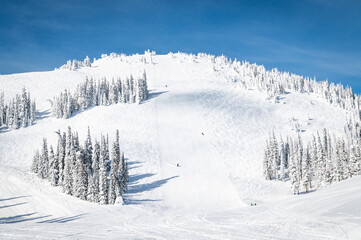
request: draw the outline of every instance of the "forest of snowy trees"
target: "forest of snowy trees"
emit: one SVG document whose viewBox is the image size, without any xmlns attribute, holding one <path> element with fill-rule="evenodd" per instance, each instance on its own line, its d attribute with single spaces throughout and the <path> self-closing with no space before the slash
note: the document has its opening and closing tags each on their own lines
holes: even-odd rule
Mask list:
<svg viewBox="0 0 361 240">
<path fill-rule="evenodd" d="M 0 128 L 4 126 L 8 127 L 10 129 L 18 129 L 22 127 L 26 127 L 31 125 L 35 122 L 35 118 L 36 108 L 35 101 L 30 100 L 30 93 L 23 87 L 21 94 L 16 94 L 15 98 L 14 98 L 7 103 L 4 102 L 4 93 L 0 93 Z"/>
<path fill-rule="evenodd" d="M 246 89 L 255 88 L 261 91 L 267 92 L 268 98 L 277 101 L 277 95 L 284 94 L 289 91 L 312 94 L 327 101 L 329 103 L 347 110 L 353 111 L 355 116 L 360 120 L 360 110 L 361 100 L 360 96 L 354 94 L 350 87 L 345 87 L 341 84 L 330 83 L 327 81 L 318 81 L 314 78 L 305 77 L 287 72 L 282 72 L 275 68 L 268 70 L 262 65 L 252 64 L 246 61 L 233 60 L 224 56 L 216 56 L 204 53 L 193 54 L 179 53 L 168 53 L 171 58 L 176 59 L 190 61 L 195 63 L 204 60 L 213 64 L 213 70 L 216 71 L 226 68 L 233 70 L 233 76 L 229 80 L 235 83 L 239 86 Z M 156 52 L 147 50 L 142 56 L 137 54 L 128 56 L 124 54 L 111 53 L 108 57 L 107 53 L 102 55 L 102 59 L 108 58 L 118 58 L 122 61 L 138 63 L 141 62 L 145 64 L 152 62 L 152 56 L 156 56 Z M 78 60 L 69 61 L 59 69 L 66 69 L 75 70 L 81 67 L 88 66 L 92 66 L 89 57 L 85 57 L 84 61 L 76 61 Z"/>
<path fill-rule="evenodd" d="M 297 139 L 288 139 L 284 142 L 282 138 L 278 141 L 275 136 L 274 133 L 270 135 L 265 152 L 263 165 L 264 169 L 264 177 L 268 180 L 278 180 L 285 181 L 290 180 L 292 192 L 298 194 L 303 191 L 307 193 L 312 188 L 317 188 L 329 185 L 334 182 L 338 182 L 344 180 L 361 173 L 361 140 L 360 131 L 355 132 L 354 125 L 348 125 L 345 129 L 347 139 L 332 137 L 326 129 L 314 136 L 312 140 L 305 145 L 299 135 Z"/>
<path fill-rule="evenodd" d="M 79 142 L 78 132 L 72 133 L 71 128 L 68 127 L 68 133 L 58 131 L 59 138 L 55 151 L 53 145 L 48 148 L 46 138 L 43 139 L 43 145 L 40 151 L 36 151 L 31 168 L 32 172 L 37 174 L 41 179 L 48 179 L 53 186 L 62 186 L 63 191 L 80 199 L 101 204 L 109 204 L 122 203 L 122 194 L 127 190 L 128 172 L 127 162 L 125 162 L 124 153 L 120 151 L 119 138 L 119 130 L 116 131 L 116 136 L 109 155 L 109 143 L 108 136 L 101 136 L 100 144 L 96 139 L 93 146 L 89 127 L 87 137 L 83 146 Z"/>
<path fill-rule="evenodd" d="M 52 115 L 57 118 L 68 118 L 73 115 L 76 111 L 83 110 L 93 106 L 108 105 L 122 103 L 138 103 L 148 98 L 148 90 L 146 73 L 145 72 L 141 78 L 134 79 L 132 75 L 129 78 L 113 80 L 110 82 L 105 78 L 99 81 L 96 81 L 91 78 L 86 78 L 84 82 L 78 85 L 74 94 L 72 94 L 66 90 L 60 94 L 60 96 L 56 97 L 53 104 Z"/>
<path fill-rule="evenodd" d="M 227 68 L 233 71 L 233 73 L 230 72 L 229 81 L 233 82 L 238 86 L 245 89 L 254 88 L 267 93 L 269 99 L 277 101 L 277 95 L 285 94 L 289 91 L 311 94 L 323 99 L 332 105 L 337 106 L 349 111 L 352 111 L 355 117 L 360 121 L 360 113 L 361 97 L 353 93 L 352 89 L 349 87 L 345 87 L 341 84 L 330 83 L 327 81 L 318 81 L 314 78 L 305 77 L 287 72 L 282 72 L 275 68 L 268 70 L 262 65 L 252 64 L 246 61 L 239 61 L 236 59 L 233 60 L 224 56 L 216 56 L 204 53 L 192 54 L 179 53 L 168 53 L 173 58 L 177 58 L 181 61 L 190 61 L 192 62 L 207 61 L 213 64 L 213 71 L 222 71 Z"/>
<path fill-rule="evenodd" d="M 193 54 L 179 53 L 168 53 L 171 58 L 176 59 L 190 61 L 195 63 L 204 60 L 213 64 L 213 70 L 216 71 L 226 68 L 233 70 L 233 77 L 228 79 L 244 89 L 255 88 L 261 91 L 267 92 L 268 98 L 277 102 L 277 95 L 285 94 L 288 91 L 312 94 L 326 101 L 331 104 L 353 112 L 354 116 L 361 121 L 360 114 L 361 97 L 353 93 L 350 87 L 345 87 L 341 84 L 330 83 L 327 81 L 318 81 L 314 78 L 305 77 L 287 72 L 282 72 L 275 68 L 268 70 L 262 65 L 252 64 L 246 61 L 233 60 L 224 56 L 216 56 L 203 53 Z M 142 56 L 137 54 L 129 56 L 122 54 L 111 53 L 110 55 L 103 54 L 101 58 L 118 58 L 122 61 L 138 63 L 141 62 L 145 64 L 152 61 L 152 56 L 156 56 L 156 52 L 147 50 Z M 87 66 L 91 66 L 90 58 L 86 57 L 84 61 L 73 60 L 62 66 L 61 69 L 66 69 L 75 70 L 80 67 Z"/>
</svg>

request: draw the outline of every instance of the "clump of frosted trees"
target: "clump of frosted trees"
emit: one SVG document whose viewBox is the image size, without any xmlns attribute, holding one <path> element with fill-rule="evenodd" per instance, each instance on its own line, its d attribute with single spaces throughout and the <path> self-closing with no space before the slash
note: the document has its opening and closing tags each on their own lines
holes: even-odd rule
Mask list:
<svg viewBox="0 0 361 240">
<path fill-rule="evenodd" d="M 221 55 L 220 57 L 212 58 L 212 61 L 216 64 L 214 68 L 216 70 L 218 66 L 228 67 L 234 70 L 235 74 L 233 82 L 245 89 L 254 88 L 267 93 L 269 98 L 276 100 L 277 95 L 284 94 L 289 91 L 311 94 L 325 100 L 329 103 L 347 110 L 357 110 L 358 117 L 360 120 L 359 112 L 360 110 L 361 100 L 360 96 L 355 95 L 350 87 L 345 87 L 341 84 L 330 83 L 327 81 L 318 81 L 314 78 L 305 77 L 287 72 L 283 72 L 279 71 L 275 68 L 267 71 L 264 66 L 250 63 L 246 61 L 241 62 L 236 60 L 233 61 Z"/>
<path fill-rule="evenodd" d="M 10 129 L 18 129 L 22 127 L 26 127 L 31 125 L 35 122 L 35 118 L 36 108 L 35 102 L 30 99 L 30 93 L 23 87 L 21 94 L 18 94 L 12 99 L 7 103 L 4 102 L 4 93 L 0 93 L 0 128 L 4 126 L 8 127 Z"/>
<path fill-rule="evenodd" d="M 311 94 L 323 99 L 332 105 L 340 107 L 344 109 L 354 111 L 359 121 L 360 119 L 360 115 L 361 97 L 353 93 L 352 89 L 349 87 L 345 87 L 341 84 L 330 83 L 327 81 L 318 81 L 314 78 L 305 77 L 287 72 L 282 72 L 275 68 L 268 70 L 263 65 L 252 64 L 246 61 L 239 61 L 236 59 L 233 60 L 224 56 L 216 56 L 203 53 L 193 54 L 179 53 L 169 53 L 170 57 L 187 60 L 194 62 L 206 61 L 213 65 L 213 71 L 217 71 L 228 68 L 229 72 L 228 80 L 245 89 L 254 88 L 267 93 L 269 99 L 271 99 L 277 102 L 277 95 L 285 94 L 288 90 L 289 91 Z"/>
<path fill-rule="evenodd" d="M 52 113 L 53 117 L 60 118 L 68 118 L 78 111 L 81 111 L 93 106 L 108 105 L 123 103 L 138 103 L 148 98 L 148 90 L 146 73 L 144 72 L 143 77 L 135 79 L 132 75 L 128 78 L 109 81 L 106 78 L 96 81 L 91 78 L 86 78 L 84 82 L 78 85 L 75 92 L 73 94 L 69 91 L 66 90 L 54 99 Z"/>
<path fill-rule="evenodd" d="M 67 133 L 58 131 L 59 138 L 55 151 L 53 145 L 48 148 L 46 138 L 43 139 L 43 145 L 40 151 L 36 151 L 31 168 L 32 172 L 37 174 L 41 179 L 48 179 L 53 186 L 61 186 L 64 192 L 84 200 L 101 204 L 109 204 L 122 203 L 122 194 L 127 190 L 128 172 L 127 162 L 124 157 L 124 153 L 120 152 L 119 137 L 119 130 L 116 131 L 116 138 L 112 145 L 110 153 L 109 152 L 109 143 L 108 136 L 101 136 L 100 144 L 96 139 L 93 146 L 89 128 L 84 145 L 80 145 L 77 131 L 74 134 L 69 126 Z"/>
<path fill-rule="evenodd" d="M 129 64 L 137 63 L 150 64 L 154 64 L 152 57 L 156 55 L 156 52 L 154 51 L 150 51 L 148 48 L 148 50 L 143 53 L 145 54 L 138 54 L 138 53 L 130 55 L 122 54 L 112 53 L 108 54 L 110 55 L 104 54 L 101 55 L 101 59 L 114 59 L 116 58 L 122 62 L 125 62 Z"/>
<path fill-rule="evenodd" d="M 85 61 L 72 60 L 74 61 L 68 60 L 67 63 L 60 67 L 60 69 L 66 69 L 74 71 L 82 67 L 91 67 L 91 62 L 88 56 L 83 60 Z"/>
<path fill-rule="evenodd" d="M 317 188 L 327 186 L 335 182 L 347 179 L 356 175 L 360 175 L 361 171 L 361 139 L 360 132 L 356 133 L 353 128 L 354 125 L 349 125 L 346 129 L 347 141 L 342 138 L 331 137 L 326 129 L 314 136 L 312 140 L 305 145 L 299 135 L 297 139 L 288 139 L 284 142 L 282 138 L 278 141 L 274 134 L 270 135 L 265 152 L 263 161 L 264 177 L 268 180 L 278 180 L 285 181 L 289 180 L 291 184 L 291 189 L 294 194 L 298 194 L 303 191 L 307 193 L 312 188 Z"/>
</svg>

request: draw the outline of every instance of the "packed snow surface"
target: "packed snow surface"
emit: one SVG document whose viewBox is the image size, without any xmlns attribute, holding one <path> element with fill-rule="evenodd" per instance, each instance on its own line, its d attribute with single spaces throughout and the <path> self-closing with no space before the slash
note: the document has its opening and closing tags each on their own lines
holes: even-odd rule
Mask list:
<svg viewBox="0 0 361 240">
<path fill-rule="evenodd" d="M 36 101 L 39 110 L 36 124 L 27 128 L 0 132 L 0 239 L 160 239 L 361 239 L 361 177 L 356 177 L 309 194 L 291 195 L 288 182 L 263 180 L 262 165 L 265 142 L 271 130 L 282 136 L 298 136 L 291 126 L 295 120 L 301 127 L 300 135 L 306 139 L 325 127 L 335 135 L 341 132 L 346 116 L 345 111 L 311 95 L 291 92 L 280 96 L 278 104 L 268 100 L 266 93 L 253 89 L 242 89 L 232 80 L 236 73 L 227 65 L 216 65 L 205 58 L 196 59 L 184 54 L 151 56 L 151 54 L 122 57 L 106 57 L 95 61 L 91 67 L 84 67 L 74 71 L 65 69 L 46 72 L 29 73 L 0 76 L 0 89 L 4 91 L 7 99 L 11 98 L 25 86 Z M 49 144 L 55 145 L 57 139 L 56 130 L 66 131 L 67 126 L 79 132 L 80 139 L 85 140 L 88 125 L 94 138 L 99 140 L 101 133 L 109 134 L 110 140 L 114 139 L 116 129 L 120 130 L 120 145 L 128 161 L 130 171 L 129 188 L 124 197 L 124 205 L 100 205 L 83 201 L 62 193 L 61 187 L 51 187 L 48 181 L 39 179 L 29 171 L 34 152 L 41 146 L 43 136 L 47 138 Z M 96 79 L 142 75 L 144 70 L 147 74 L 150 93 L 149 99 L 139 104 L 130 104 L 93 107 L 68 119 L 56 119 L 51 117 L 51 100 L 66 88 L 71 91 L 88 76 Z M 251 207 L 250 203 L 258 203 Z"/>
</svg>

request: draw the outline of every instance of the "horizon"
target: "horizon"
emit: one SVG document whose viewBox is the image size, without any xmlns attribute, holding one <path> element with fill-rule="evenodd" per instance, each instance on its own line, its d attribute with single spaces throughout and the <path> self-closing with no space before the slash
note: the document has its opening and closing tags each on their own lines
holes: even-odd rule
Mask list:
<svg viewBox="0 0 361 240">
<path fill-rule="evenodd" d="M 102 53 L 124 53 L 128 55 L 142 53 L 148 49 L 164 54 L 171 52 L 197 53 L 201 52 L 218 56 L 222 54 L 229 58 L 265 66 L 267 70 L 274 68 L 282 71 L 336 83 L 351 87 L 356 94 L 361 92 L 361 17 L 358 13 L 361 8 L 361 3 L 357 1 L 349 1 L 345 4 L 337 0 L 328 1 L 320 0 L 314 1 L 306 0 L 298 2 L 280 1 L 273 2 L 261 1 L 228 1 L 221 4 L 216 1 L 170 1 L 135 1 L 131 2 L 104 1 L 100 3 L 96 1 L 78 1 L 74 3 L 67 1 L 60 2 L 31 0 L 26 2 L 20 1 L 5 1 L 0 11 L 0 74 L 8 74 L 39 71 L 48 71 L 58 67 L 73 59 L 83 60 L 86 56 L 99 58 Z"/>
</svg>

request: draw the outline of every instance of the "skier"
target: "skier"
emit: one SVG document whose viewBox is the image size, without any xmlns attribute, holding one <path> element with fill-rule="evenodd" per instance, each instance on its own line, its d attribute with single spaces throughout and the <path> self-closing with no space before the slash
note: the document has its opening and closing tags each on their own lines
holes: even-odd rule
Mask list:
<svg viewBox="0 0 361 240">
<path fill-rule="evenodd" d="M 203 131 L 201 134 L 204 135 Z"/>
<path fill-rule="evenodd" d="M 180 167 L 180 164 L 178 162 L 176 166 L 179 167 Z"/>
</svg>

